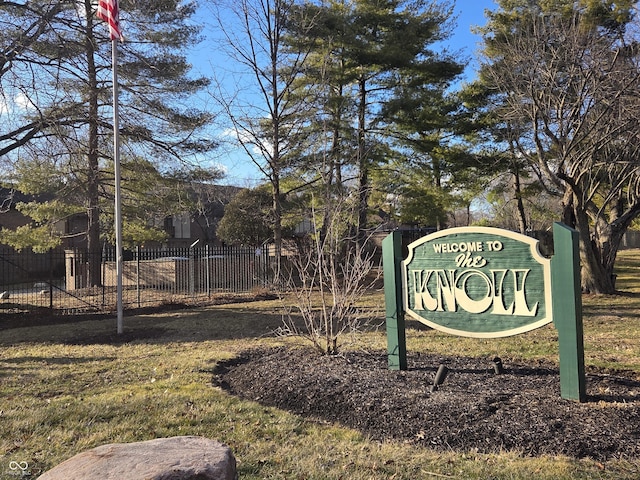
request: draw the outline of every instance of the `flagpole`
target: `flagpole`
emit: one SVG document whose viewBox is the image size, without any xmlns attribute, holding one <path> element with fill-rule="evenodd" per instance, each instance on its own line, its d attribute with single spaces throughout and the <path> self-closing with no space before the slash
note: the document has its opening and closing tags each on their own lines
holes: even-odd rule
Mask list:
<svg viewBox="0 0 640 480">
<path fill-rule="evenodd" d="M 115 200 L 115 235 L 117 290 L 117 334 L 123 334 L 123 287 L 122 283 L 123 271 L 122 219 L 121 202 L 121 192 L 120 185 L 121 181 L 120 162 L 119 118 L 119 113 L 117 56 L 117 40 L 112 38 L 112 67 L 113 99 L 113 122 L 114 144 L 114 168 Z"/>
</svg>

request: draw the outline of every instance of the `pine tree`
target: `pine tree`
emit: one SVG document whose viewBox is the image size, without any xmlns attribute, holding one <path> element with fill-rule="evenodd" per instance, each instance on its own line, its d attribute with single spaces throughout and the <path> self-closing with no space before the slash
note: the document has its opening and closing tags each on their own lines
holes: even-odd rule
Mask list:
<svg viewBox="0 0 640 480">
<path fill-rule="evenodd" d="M 7 153 L 14 166 L 5 170 L 5 180 L 26 193 L 55 195 L 57 209 L 47 204 L 47 213 L 37 214 L 39 205 L 29 205 L 35 221 L 31 244 L 41 244 L 44 237 L 52 232 L 51 225 L 63 220 L 70 212 L 82 207 L 88 219 L 86 237 L 89 255 L 93 262 L 90 269 L 90 284 L 100 284 L 99 260 L 101 245 L 101 200 L 111 198 L 114 180 L 108 174 L 112 157 L 111 46 L 106 25 L 95 17 L 95 3 L 89 0 L 79 3 L 59 3 L 59 9 L 47 24 L 46 28 L 24 52 L 24 68 L 12 69 L 12 83 L 29 102 L 24 111 L 14 111 L 9 123 L 15 130 L 5 133 L 3 139 L 21 137 Z M 184 56 L 184 51 L 198 41 L 199 27 L 190 21 L 197 5 L 176 0 L 125 0 L 120 3 L 121 26 L 126 40 L 119 43 L 120 125 L 123 158 L 144 158 L 159 168 L 192 159 L 214 147 L 213 143 L 197 135 L 211 120 L 211 115 L 189 105 L 189 98 L 208 84 L 207 79 L 189 77 L 190 66 Z M 12 8 L 1 8 L 2 18 L 9 22 L 17 13 Z M 34 179 L 29 177 L 29 171 L 49 172 Z M 7 35 L 17 35 L 14 31 L 3 33 L 3 38 L 11 40 Z"/>
<path fill-rule="evenodd" d="M 389 126 L 400 121 L 408 101 L 403 102 L 398 98 L 404 95 L 406 100 L 411 93 L 448 82 L 463 70 L 455 60 L 432 50 L 432 45 L 446 36 L 451 9 L 446 3 L 424 2 L 355 0 L 350 2 L 331 1 L 317 5 L 303 5 L 307 12 L 303 17 L 313 19 L 313 25 L 302 30 L 291 25 L 289 42 L 296 48 L 309 48 L 310 53 L 304 75 L 299 78 L 298 88 L 314 92 L 313 107 L 304 111 L 312 116 L 305 131 L 316 140 L 300 158 L 307 160 L 300 164 L 300 169 L 313 172 L 323 183 L 325 203 L 330 206 L 332 192 L 338 194 L 346 184 L 343 179 L 355 178 L 358 217 L 352 221 L 358 242 L 366 236 L 371 195 L 377 170 L 395 154 L 392 150 L 398 132 Z M 435 99 L 424 96 L 418 102 L 428 110 L 427 104 Z"/>
</svg>

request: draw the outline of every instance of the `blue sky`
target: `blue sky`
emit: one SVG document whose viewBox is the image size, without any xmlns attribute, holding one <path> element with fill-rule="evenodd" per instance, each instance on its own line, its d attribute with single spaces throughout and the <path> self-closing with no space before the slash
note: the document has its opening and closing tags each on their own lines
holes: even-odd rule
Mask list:
<svg viewBox="0 0 640 480">
<path fill-rule="evenodd" d="M 457 17 L 457 26 L 453 33 L 452 37 L 447 42 L 452 50 L 461 50 L 463 56 L 473 59 L 481 38 L 471 32 L 472 27 L 477 26 L 484 26 L 486 23 L 485 10 L 494 10 L 497 6 L 493 0 L 457 0 L 455 3 L 454 13 Z M 465 73 L 470 80 L 474 77 L 474 64 L 472 60 Z"/>
<path fill-rule="evenodd" d="M 471 29 L 475 26 L 482 26 L 487 22 L 484 13 L 486 9 L 492 10 L 496 8 L 494 0 L 455 0 L 454 14 L 457 18 L 456 26 L 450 38 L 443 44 L 452 52 L 459 52 L 461 57 L 469 60 L 465 74 L 465 80 L 469 81 L 474 78 L 476 65 L 474 59 L 481 40 L 479 36 L 472 34 Z M 257 169 L 244 153 L 237 149 L 222 148 L 219 149 L 212 162 L 219 164 L 226 172 L 226 176 L 222 183 L 240 186 L 252 186 L 264 180 Z M 209 77 L 213 77 L 217 68 L 220 72 L 226 68 L 216 63 L 216 59 L 211 57 L 212 47 L 205 43 L 192 54 L 191 58 L 194 65 L 195 71 Z M 210 31 L 206 34 L 211 37 L 215 36 L 215 31 Z M 209 21 L 206 29 L 214 28 Z"/>
</svg>

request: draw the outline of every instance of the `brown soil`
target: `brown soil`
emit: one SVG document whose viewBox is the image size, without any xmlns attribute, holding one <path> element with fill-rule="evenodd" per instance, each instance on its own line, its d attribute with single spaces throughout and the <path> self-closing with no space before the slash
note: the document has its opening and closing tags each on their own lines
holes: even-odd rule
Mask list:
<svg viewBox="0 0 640 480">
<path fill-rule="evenodd" d="M 279 348 L 247 351 L 237 358 L 218 365 L 214 375 L 214 383 L 241 397 L 324 421 L 336 422 L 358 430 L 374 440 L 401 440 L 436 449 L 490 453 L 511 450 L 527 455 L 565 455 L 578 458 L 589 457 L 598 460 L 640 457 L 640 379 L 629 372 L 589 371 L 587 375 L 588 402 L 582 403 L 561 399 L 559 372 L 553 364 L 512 364 L 505 362 L 503 373 L 497 374 L 492 359 L 449 357 L 426 354 L 409 355 L 409 371 L 388 371 L 386 352 L 371 353 L 349 352 L 339 356 L 323 356 L 306 349 Z M 433 391 L 434 378 L 440 365 L 445 365 L 448 371 L 443 383 Z"/>
</svg>

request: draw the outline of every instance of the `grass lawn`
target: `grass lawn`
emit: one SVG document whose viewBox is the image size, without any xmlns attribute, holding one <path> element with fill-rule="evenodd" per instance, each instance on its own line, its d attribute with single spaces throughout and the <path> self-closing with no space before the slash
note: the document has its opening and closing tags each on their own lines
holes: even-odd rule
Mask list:
<svg viewBox="0 0 640 480">
<path fill-rule="evenodd" d="M 3 329 L 0 316 L 0 479 L 36 478 L 39 474 L 81 451 L 106 443 L 129 442 L 179 435 L 201 435 L 228 443 L 237 457 L 240 479 L 552 479 L 640 479 L 640 460 L 599 462 L 556 457 L 530 458 L 511 451 L 487 456 L 473 452 L 437 452 L 398 442 L 375 443 L 353 430 L 302 417 L 233 397 L 211 385 L 211 372 L 217 362 L 233 357 L 241 350 L 260 345 L 274 345 L 301 340 L 277 338 L 272 332 L 281 325 L 280 301 L 273 300 L 125 317 L 125 341 L 115 339 L 115 319 L 80 320 L 70 317 L 68 323 L 30 327 Z M 626 293 L 615 296 L 584 296 L 586 366 L 633 372 L 640 381 L 640 251 L 621 252 L 617 286 Z M 495 356 L 513 360 L 557 359 L 556 333 L 551 325 L 520 336 L 494 340 L 480 340 L 454 337 L 412 325 L 407 333 L 408 350 L 479 356 Z M 347 348 L 386 349 L 386 339 L 381 329 L 359 334 Z M 382 292 L 373 292 L 366 302 L 382 307 Z M 15 469 L 17 464 L 29 467 L 23 472 Z"/>
</svg>

